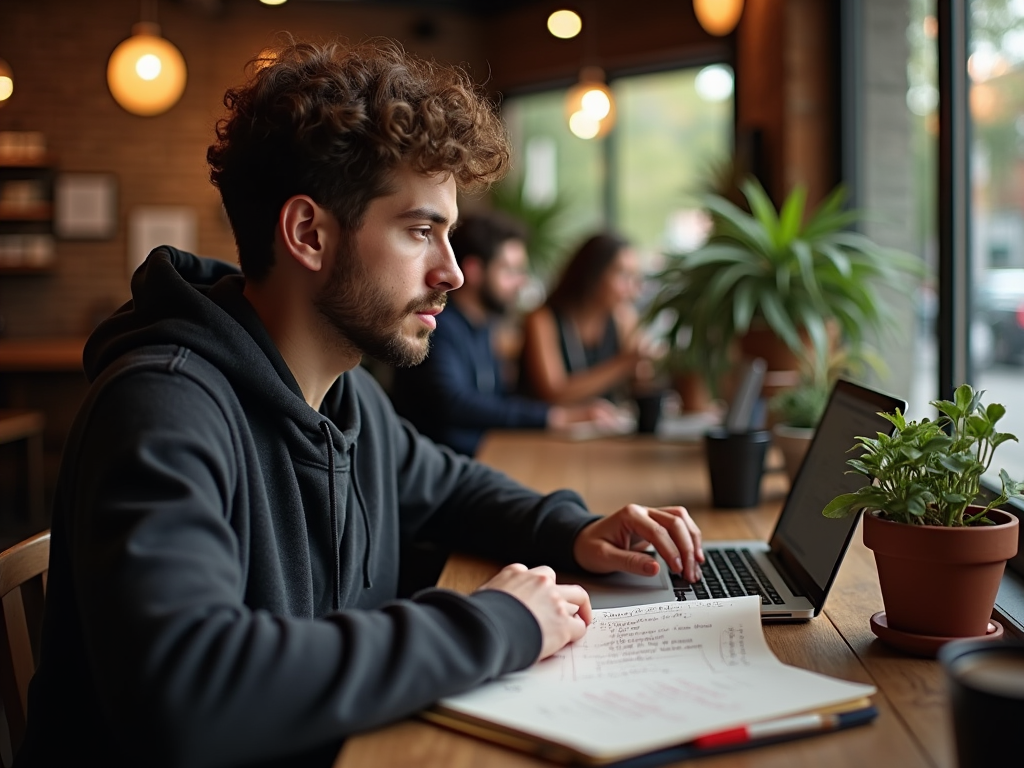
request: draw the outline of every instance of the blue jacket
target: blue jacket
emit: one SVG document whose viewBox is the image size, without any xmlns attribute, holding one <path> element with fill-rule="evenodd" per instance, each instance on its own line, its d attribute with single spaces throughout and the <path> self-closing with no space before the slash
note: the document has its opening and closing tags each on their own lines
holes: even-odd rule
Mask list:
<svg viewBox="0 0 1024 768">
<path fill-rule="evenodd" d="M 451 300 L 439 317 L 427 359 L 419 366 L 395 370 L 392 388 L 392 398 L 398 413 L 412 422 L 421 433 L 466 455 L 474 456 L 485 431 L 496 428 L 542 428 L 546 426 L 549 406 L 543 402 L 509 394 L 503 380 L 503 371 L 491 344 L 492 325 L 474 326 Z"/>
<path fill-rule="evenodd" d="M 85 348 L 85 367 L 92 384 L 66 444 L 54 505 L 50 567 L 41 661 L 30 688 L 28 733 L 15 765 L 208 766 L 330 764 L 344 736 L 412 714 L 437 699 L 531 664 L 541 650 L 539 627 L 525 606 L 504 592 L 486 591 L 467 596 L 430 588 L 407 600 L 395 600 L 399 561 L 410 542 L 427 541 L 504 562 L 515 560 L 572 569 L 571 542 L 593 518 L 570 491 L 541 496 L 476 462 L 439 447 L 396 416 L 385 394 L 367 372 L 358 368 L 341 376 L 317 412 L 310 407 L 255 312 L 242 295 L 243 280 L 233 267 L 161 246 L 132 277 L 133 299 L 97 329 Z"/>
</svg>

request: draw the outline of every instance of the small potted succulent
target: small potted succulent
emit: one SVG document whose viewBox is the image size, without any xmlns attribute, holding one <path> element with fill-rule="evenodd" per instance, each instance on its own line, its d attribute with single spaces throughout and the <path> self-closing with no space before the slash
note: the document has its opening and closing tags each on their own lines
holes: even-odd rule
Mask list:
<svg viewBox="0 0 1024 768">
<path fill-rule="evenodd" d="M 990 619 L 1005 563 L 1018 552 L 1018 517 L 998 508 L 1010 498 L 1023 496 L 1024 483 L 1012 480 L 1004 470 L 999 471 L 1001 493 L 987 501 L 983 499 L 981 479 L 990 467 L 996 447 L 1017 437 L 995 429 L 1006 410 L 1001 404 L 981 404 L 982 392 L 964 384 L 957 388 L 953 400 L 931 401 L 940 414 L 933 420 L 908 421 L 900 411 L 883 415 L 894 427 L 892 433 L 857 437 L 861 455 L 848 461 L 852 470 L 875 480 L 855 492 L 837 496 L 822 510 L 825 517 L 840 518 L 864 509 L 863 534 L 864 544 L 874 552 L 885 610 L 871 618 L 874 633 L 900 647 L 916 650 L 907 640 L 935 640 L 918 646 L 933 653 L 945 639 L 983 636 L 990 632 Z"/>
<path fill-rule="evenodd" d="M 772 430 L 772 441 L 782 454 L 785 471 L 792 484 L 806 454 L 826 405 L 830 392 L 829 381 L 813 378 L 803 378 L 797 385 L 780 391 L 769 399 L 769 411 L 773 419 Z"/>
<path fill-rule="evenodd" d="M 884 362 L 870 350 L 862 348 L 856 352 L 841 347 L 826 361 L 818 356 L 803 365 L 798 383 L 780 390 L 769 398 L 768 407 L 771 418 L 772 440 L 783 456 L 785 470 L 792 483 L 807 451 L 837 378 L 860 378 L 870 369 L 881 374 L 886 370 Z"/>
</svg>

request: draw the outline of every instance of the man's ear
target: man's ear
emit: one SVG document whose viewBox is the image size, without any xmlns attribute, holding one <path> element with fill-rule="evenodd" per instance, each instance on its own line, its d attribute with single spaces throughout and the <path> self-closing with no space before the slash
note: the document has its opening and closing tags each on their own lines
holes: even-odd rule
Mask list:
<svg viewBox="0 0 1024 768">
<path fill-rule="evenodd" d="M 307 195 L 295 195 L 287 200 L 281 208 L 278 223 L 278 233 L 286 254 L 311 271 L 320 271 L 323 267 L 329 251 L 327 245 L 338 237 L 340 227 L 334 216 L 320 206 Z"/>
</svg>

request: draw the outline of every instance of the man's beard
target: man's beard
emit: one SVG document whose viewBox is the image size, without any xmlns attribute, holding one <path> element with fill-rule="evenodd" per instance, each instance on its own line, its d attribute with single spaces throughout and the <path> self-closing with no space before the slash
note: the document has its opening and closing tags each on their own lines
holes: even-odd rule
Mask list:
<svg viewBox="0 0 1024 768">
<path fill-rule="evenodd" d="M 314 305 L 321 315 L 347 342 L 361 353 L 393 367 L 410 367 L 420 363 L 427 357 L 431 329 L 424 326 L 418 331 L 414 340 L 407 339 L 402 330 L 404 322 L 411 314 L 443 307 L 447 299 L 447 292 L 437 291 L 409 302 L 402 310 L 395 310 L 392 303 L 393 299 L 381 285 L 374 284 L 355 253 L 350 241 L 339 245 L 331 275 L 326 285 L 314 301 Z"/>
<path fill-rule="evenodd" d="M 484 282 L 480 291 L 480 300 L 485 309 L 492 314 L 502 316 L 508 313 L 510 302 L 503 301 L 500 297 L 496 295 L 489 283 Z"/>
</svg>

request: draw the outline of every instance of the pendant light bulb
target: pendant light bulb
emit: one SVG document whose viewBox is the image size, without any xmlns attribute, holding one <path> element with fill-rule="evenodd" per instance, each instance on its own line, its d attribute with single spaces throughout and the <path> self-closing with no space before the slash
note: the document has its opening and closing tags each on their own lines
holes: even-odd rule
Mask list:
<svg viewBox="0 0 1024 768">
<path fill-rule="evenodd" d="M 121 107 L 135 115 L 152 116 L 164 113 L 177 103 L 183 93 L 187 78 L 187 70 L 183 56 L 176 47 L 160 35 L 159 26 L 151 23 L 141 22 L 133 26 L 133 35 L 116 47 L 108 60 L 107 81 L 111 94 Z"/>
<path fill-rule="evenodd" d="M 579 83 L 568 92 L 565 109 L 570 131 L 579 138 L 586 139 L 600 138 L 607 134 L 613 125 L 615 118 L 615 107 L 612 94 L 605 82 L 604 72 L 598 67 L 585 67 L 581 72 Z"/>
<path fill-rule="evenodd" d="M 743 0 L 693 0 L 693 8 L 698 21 L 708 33 L 717 36 L 727 35 L 733 31 L 737 25 L 742 14 L 744 4 Z"/>
<path fill-rule="evenodd" d="M 0 58 L 0 106 L 4 105 L 13 93 L 14 88 L 13 73 L 6 61 Z"/>
</svg>

